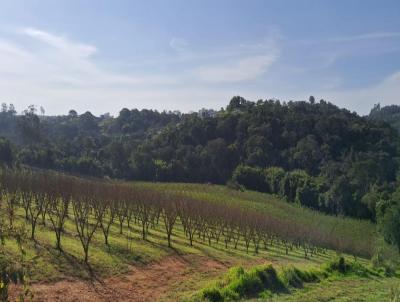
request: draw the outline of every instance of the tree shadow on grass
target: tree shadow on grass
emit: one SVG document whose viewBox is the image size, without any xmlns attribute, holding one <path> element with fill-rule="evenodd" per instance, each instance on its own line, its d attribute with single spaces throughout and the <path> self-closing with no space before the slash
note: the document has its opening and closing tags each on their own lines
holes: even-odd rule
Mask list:
<svg viewBox="0 0 400 302">
<path fill-rule="evenodd" d="M 86 280 L 87 281 L 94 281 L 101 282 L 100 276 L 99 276 L 94 268 L 89 264 L 91 263 L 86 263 L 81 259 L 63 250 L 56 249 L 56 248 L 50 245 L 41 243 L 35 240 L 34 245 L 37 254 L 39 255 L 51 264 L 55 266 L 58 271 L 67 276 Z"/>
</svg>

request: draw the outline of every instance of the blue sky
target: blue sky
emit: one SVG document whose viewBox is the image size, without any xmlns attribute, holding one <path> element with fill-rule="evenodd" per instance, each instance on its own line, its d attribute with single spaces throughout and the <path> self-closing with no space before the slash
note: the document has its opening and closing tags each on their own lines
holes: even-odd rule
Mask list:
<svg viewBox="0 0 400 302">
<path fill-rule="evenodd" d="M 240 95 L 252 100 L 271 98 L 286 100 L 303 100 L 313 95 L 362 114 L 368 113 L 374 103 L 400 104 L 400 1 L 290 1 L 286 0 L 274 1 L 163 0 L 156 1 L 52 0 L 4 1 L 0 1 L 0 102 L 14 103 L 19 112 L 31 104 L 44 107 L 47 114 L 65 114 L 72 108 L 81 113 L 88 110 L 96 114 L 108 113 L 117 114 L 122 107 L 190 111 L 204 107 L 218 109 L 226 105 L 232 96 Z"/>
</svg>

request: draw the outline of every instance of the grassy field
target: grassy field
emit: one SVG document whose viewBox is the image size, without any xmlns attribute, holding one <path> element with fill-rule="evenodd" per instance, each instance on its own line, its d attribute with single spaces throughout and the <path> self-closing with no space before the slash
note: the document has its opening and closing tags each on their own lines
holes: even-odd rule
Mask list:
<svg viewBox="0 0 400 302">
<path fill-rule="evenodd" d="M 243 242 L 239 242 L 238 249 L 225 249 L 222 239 L 218 244 L 213 240 L 211 247 L 196 236 L 193 246 L 189 246 L 189 240 L 185 237 L 179 220 L 172 237 L 172 248 L 167 248 L 167 241 L 162 222 L 151 230 L 147 240 L 142 240 L 139 226 L 132 224 L 130 229 L 125 224 L 123 234 L 119 234 L 119 227 L 115 222 L 112 227 L 109 239 L 110 246 L 106 246 L 101 231 L 97 230 L 89 252 L 89 267 L 83 263 L 83 252 L 70 214 L 62 239 L 63 253 L 55 250 L 55 235 L 48 220 L 45 225 L 39 225 L 36 232 L 37 242 L 29 240 L 25 243 L 26 259 L 30 266 L 30 279 L 34 290 L 36 284 L 56 282 L 62 280 L 70 280 L 74 281 L 113 278 L 118 278 L 130 273 L 136 266 L 144 270 L 153 263 L 161 263 L 171 257 L 181 257 L 183 261 L 182 273 L 185 277 L 171 280 L 166 290 L 157 296 L 157 300 L 166 301 L 191 300 L 198 291 L 223 276 L 230 267 L 239 265 L 247 268 L 264 263 L 272 263 L 277 270 L 290 265 L 302 268 L 315 268 L 335 257 L 337 252 L 329 250 L 306 259 L 302 250 L 292 249 L 287 256 L 284 248 L 278 241 L 267 250 L 261 249 L 257 255 L 251 250 L 247 253 Z M 273 196 L 254 192 L 238 192 L 222 186 L 190 184 L 133 183 L 132 185 L 165 191 L 211 202 L 223 202 L 267 212 L 279 218 L 289 221 L 295 220 L 328 231 L 340 232 L 344 236 L 350 236 L 356 242 L 362 244 L 366 241 L 375 243 L 379 241 L 373 224 L 365 221 L 327 216 L 285 202 Z M 276 297 L 276 301 L 330 301 L 335 299 L 334 293 L 340 293 L 338 301 L 365 301 L 362 299 L 356 300 L 356 295 L 366 295 L 365 288 L 375 288 L 369 297 L 389 297 L 390 289 L 398 284 L 398 278 L 354 278 L 347 280 L 332 280 L 306 286 L 302 289 L 281 297 Z M 5 242 L 5 248 L 10 257 L 19 254 L 15 241 L 9 240 Z M 25 224 L 24 212 L 18 211 L 17 224 L 26 226 L 28 232 L 30 224 Z M 367 259 L 357 258 L 363 265 L 369 265 Z M 346 259 L 353 259 L 352 255 L 346 255 Z"/>
<path fill-rule="evenodd" d="M 280 296 L 270 299 L 271 302 L 282 302 L 286 301 L 291 302 L 326 301 L 348 302 L 361 301 L 371 302 L 382 301 L 398 301 L 400 284 L 399 278 L 372 278 L 348 277 L 341 280 L 329 280 L 319 283 L 306 285 L 304 288 L 293 292 L 289 295 Z M 397 300 L 394 299 L 397 295 Z"/>
</svg>

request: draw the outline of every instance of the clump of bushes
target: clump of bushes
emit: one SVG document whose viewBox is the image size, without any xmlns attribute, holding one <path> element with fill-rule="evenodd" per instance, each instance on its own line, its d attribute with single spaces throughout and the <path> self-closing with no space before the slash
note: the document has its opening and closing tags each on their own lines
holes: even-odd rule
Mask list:
<svg viewBox="0 0 400 302">
<path fill-rule="evenodd" d="M 399 264 L 400 263 L 396 263 L 393 259 L 393 256 L 384 254 L 380 248 L 374 255 L 371 260 L 372 264 L 372 267 L 377 271 L 384 274 L 387 277 L 391 277 L 396 276 L 396 270 Z"/>
<path fill-rule="evenodd" d="M 388 277 L 393 277 L 397 275 L 396 270 L 396 264 L 390 261 L 385 261 L 382 266 L 384 273 L 385 276 Z"/>
<path fill-rule="evenodd" d="M 325 271 L 330 274 L 338 273 L 343 275 L 347 274 L 351 274 L 356 275 L 360 277 L 367 277 L 372 275 L 375 276 L 380 276 L 378 272 L 375 270 L 369 268 L 356 261 L 352 262 L 350 262 L 346 261 L 344 257 L 337 257 L 337 258 L 327 263 L 325 267 Z"/>
<path fill-rule="evenodd" d="M 347 262 L 344 257 L 339 257 L 327 263 L 318 270 L 313 269 L 305 270 L 300 269 L 293 266 L 286 267 L 278 274 L 272 265 L 268 265 L 258 266 L 246 271 L 241 267 L 235 267 L 230 269 L 223 279 L 212 286 L 208 288 L 204 289 L 200 292 L 200 299 L 212 302 L 237 301 L 243 298 L 250 298 L 254 297 L 265 298 L 269 297 L 276 293 L 283 293 L 288 292 L 290 288 L 301 288 L 307 283 L 318 282 L 331 276 L 354 274 L 361 277 L 365 277 L 373 275 L 380 276 L 377 272 L 365 266 L 358 262 Z"/>
<path fill-rule="evenodd" d="M 322 272 L 318 272 L 311 270 L 301 270 L 293 266 L 288 267 L 282 269 L 281 278 L 284 283 L 287 287 L 302 288 L 304 283 L 318 282 L 320 279 L 318 275 L 323 273 Z"/>
<path fill-rule="evenodd" d="M 339 257 L 327 263 L 326 270 L 329 272 L 337 272 L 343 274 L 344 274 L 349 271 L 350 267 L 349 266 L 346 262 L 344 258 L 345 257 Z"/>
<path fill-rule="evenodd" d="M 201 295 L 203 299 L 214 302 L 223 302 L 224 300 L 224 298 L 222 294 L 221 293 L 220 289 L 219 289 L 216 287 L 209 287 L 211 288 L 206 288 L 202 291 Z"/>
<path fill-rule="evenodd" d="M 224 279 L 215 286 L 204 289 L 201 293 L 201 297 L 212 302 L 216 302 L 237 300 L 243 297 L 251 297 L 259 295 L 260 293 L 285 291 L 286 287 L 282 280 L 279 277 L 272 265 L 262 266 L 256 267 L 246 272 L 242 267 L 238 267 L 232 268 Z"/>
</svg>

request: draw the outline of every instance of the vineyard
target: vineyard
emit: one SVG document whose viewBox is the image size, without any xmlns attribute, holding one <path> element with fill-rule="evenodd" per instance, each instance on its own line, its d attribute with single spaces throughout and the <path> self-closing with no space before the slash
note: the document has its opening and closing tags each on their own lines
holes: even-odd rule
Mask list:
<svg viewBox="0 0 400 302">
<path fill-rule="evenodd" d="M 361 221 L 327 216 L 273 199 L 267 200 L 265 194 L 250 192 L 238 192 L 224 187 L 207 185 L 139 183 L 130 183 L 93 179 L 85 179 L 52 172 L 15 171 L 3 170 L 0 177 L 2 206 L 1 211 L 3 228 L 18 226 L 24 228 L 27 238 L 27 258 L 34 260 L 31 276 L 33 281 L 62 279 L 69 276 L 92 278 L 93 274 L 105 277 L 126 272 L 132 263 L 144 264 L 176 254 L 181 255 L 200 254 L 212 259 L 226 268 L 232 265 L 246 263 L 250 265 L 266 259 L 290 263 L 321 263 L 333 257 L 333 250 L 363 258 L 371 257 L 377 238 L 371 224 Z M 12 241 L 7 241 L 10 254 L 17 251 Z M 193 273 L 198 281 L 204 279 L 201 271 Z"/>
</svg>

